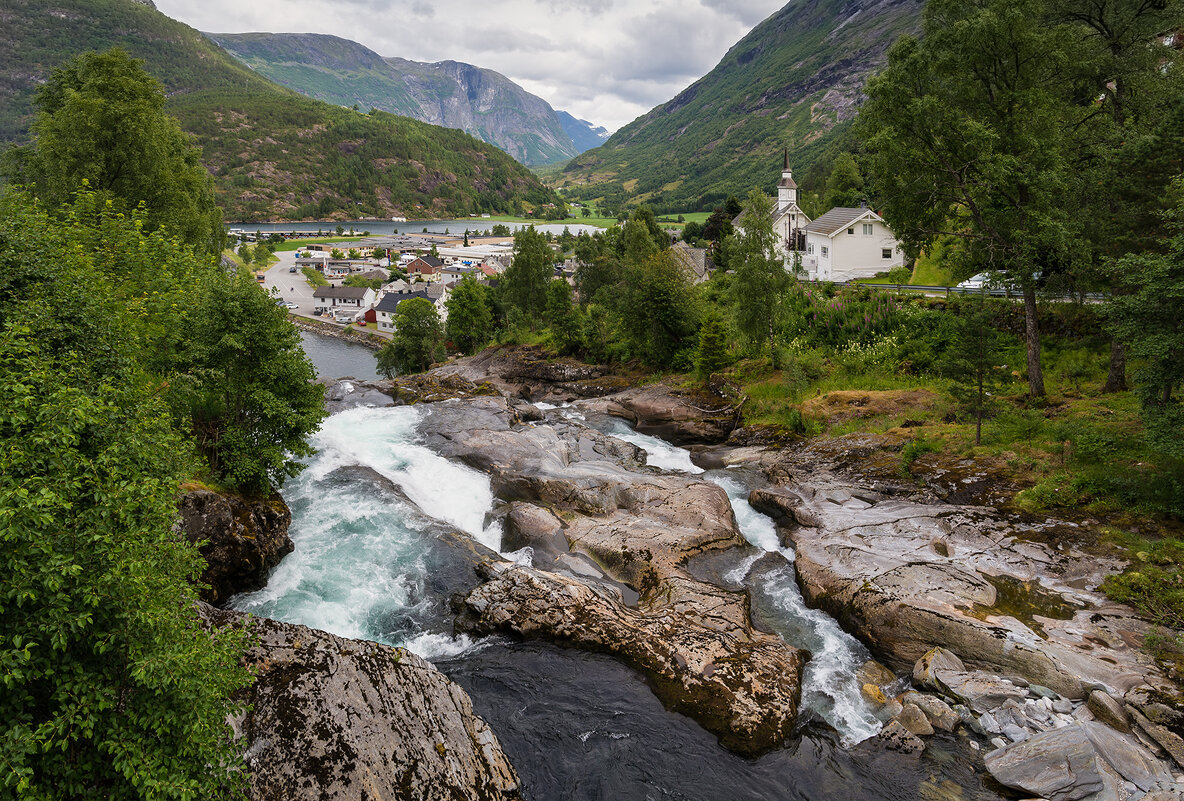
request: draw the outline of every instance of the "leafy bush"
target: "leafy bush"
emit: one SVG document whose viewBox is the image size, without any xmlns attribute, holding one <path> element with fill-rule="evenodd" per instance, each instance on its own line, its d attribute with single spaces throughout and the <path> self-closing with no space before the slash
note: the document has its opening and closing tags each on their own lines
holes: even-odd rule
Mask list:
<svg viewBox="0 0 1184 801">
<path fill-rule="evenodd" d="M 1184 540 L 1166 539 L 1155 542 L 1144 541 L 1135 555 L 1137 562 L 1123 574 L 1108 577 L 1102 584 L 1103 591 L 1112 599 L 1133 606 L 1156 623 L 1177 630 L 1184 629 L 1184 548 Z"/>
</svg>

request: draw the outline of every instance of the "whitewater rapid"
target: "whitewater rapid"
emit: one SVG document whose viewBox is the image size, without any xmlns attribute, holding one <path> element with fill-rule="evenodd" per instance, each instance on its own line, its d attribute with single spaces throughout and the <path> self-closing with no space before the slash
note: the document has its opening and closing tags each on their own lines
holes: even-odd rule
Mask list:
<svg viewBox="0 0 1184 801">
<path fill-rule="evenodd" d="M 289 532 L 296 548 L 277 565 L 264 589 L 234 597 L 229 606 L 241 611 L 324 630 L 344 637 L 365 639 L 405 647 L 427 658 L 451 657 L 474 645 L 468 636 L 453 637 L 444 622 L 447 614 L 426 584 L 433 569 L 429 550 L 435 539 L 424 516 L 449 523 L 486 547 L 498 552 L 502 535 L 500 525 L 484 522 L 494 500 L 487 475 L 440 457 L 414 440 L 421 411 L 413 407 L 350 409 L 327 418 L 310 441 L 316 451 L 301 474 L 287 483 L 282 492 L 294 516 Z M 334 470 L 365 467 L 399 487 L 408 500 L 377 488 L 373 482 L 334 477 Z"/>
</svg>

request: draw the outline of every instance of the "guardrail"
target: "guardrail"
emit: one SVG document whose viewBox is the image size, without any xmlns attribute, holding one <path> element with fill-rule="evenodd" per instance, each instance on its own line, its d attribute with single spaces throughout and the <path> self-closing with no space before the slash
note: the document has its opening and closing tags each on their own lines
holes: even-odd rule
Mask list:
<svg viewBox="0 0 1184 801">
<path fill-rule="evenodd" d="M 898 292 L 917 292 L 928 295 L 943 295 L 948 298 L 953 294 L 964 294 L 1011 299 L 1022 299 L 1022 291 L 1007 287 L 985 287 L 976 288 L 891 284 L 861 282 L 862 281 L 832 282 L 835 286 L 851 286 L 866 287 L 870 289 L 890 290 Z M 1041 292 L 1039 294 L 1042 300 L 1074 301 L 1078 300 L 1091 301 L 1104 301 L 1107 296 L 1102 293 L 1087 293 L 1080 295 L 1069 294 L 1053 295 Z M 812 281 L 802 282 L 818 286 L 828 282 Z"/>
</svg>

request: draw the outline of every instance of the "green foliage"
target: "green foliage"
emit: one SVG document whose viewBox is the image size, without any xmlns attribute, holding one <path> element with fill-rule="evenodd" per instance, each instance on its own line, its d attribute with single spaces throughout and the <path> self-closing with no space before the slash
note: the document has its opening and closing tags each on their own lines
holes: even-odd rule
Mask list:
<svg viewBox="0 0 1184 801">
<path fill-rule="evenodd" d="M 310 286 L 315 287 L 328 286 L 330 283 L 326 277 L 319 271 L 311 267 L 305 266 L 300 269 Z"/>
<path fill-rule="evenodd" d="M 508 303 L 522 312 L 530 323 L 542 318 L 546 302 L 546 288 L 553 275 L 554 255 L 543 234 L 537 231 L 533 225 L 519 230 L 514 235 L 514 253 L 511 265 L 504 273 L 499 287 Z"/>
<path fill-rule="evenodd" d="M 173 530 L 179 481 L 193 471 L 192 449 L 179 434 L 160 395 L 160 380 L 145 369 L 146 345 L 161 341 L 160 303 L 139 292 L 141 257 L 168 251 L 170 245 L 158 237 L 145 237 L 128 221 L 108 218 L 103 232 L 125 230 L 138 247 L 128 254 L 129 276 L 108 273 L 107 255 L 122 255 L 123 242 L 105 241 L 110 252 L 97 252 L 86 237 L 99 234 L 98 227 L 81 235 L 33 208 L 25 198 L 11 194 L 0 201 L 0 391 L 5 399 L 0 416 L 0 627 L 0 721 L 0 783 L 5 795 L 23 798 L 223 798 L 242 786 L 244 774 L 225 719 L 241 708 L 229 698 L 253 680 L 239 662 L 246 641 L 242 632 L 204 633 L 197 619 L 194 580 L 204 565 L 196 550 Z"/>
<path fill-rule="evenodd" d="M 863 177 L 854 157 L 849 153 L 843 152 L 835 159 L 826 186 L 824 205 L 827 209 L 838 207 L 857 207 L 861 201 L 866 200 Z"/>
<path fill-rule="evenodd" d="M 688 370 L 692 365 L 696 334 L 700 312 L 696 294 L 678 262 L 667 253 L 658 253 L 642 264 L 626 269 L 620 307 L 621 324 L 631 352 L 648 364 L 655 366 L 669 366 Z M 676 364 L 676 356 L 682 361 Z"/>
<path fill-rule="evenodd" d="M 369 288 L 378 291 L 386 282 L 380 278 L 366 278 L 359 274 L 355 274 L 347 277 L 342 281 L 342 286 Z"/>
<path fill-rule="evenodd" d="M 695 360 L 695 369 L 700 378 L 705 380 L 712 374 L 728 366 L 731 362 L 728 346 L 726 325 L 718 312 L 712 309 L 705 317 L 699 331 L 698 343 Z"/>
<path fill-rule="evenodd" d="M 31 183 L 50 207 L 66 203 L 82 183 L 116 200 L 124 212 L 145 204 L 145 221 L 150 229 L 162 228 L 210 256 L 222 252 L 224 236 L 221 212 L 214 204 L 211 179 L 199 160 L 200 154 L 172 117 L 165 115 L 163 86 L 143 69 L 143 65 L 118 48 L 99 54 L 85 54 L 58 68 L 37 92 L 38 116 L 33 127 L 35 139 L 24 173 L 17 178 Z"/>
<path fill-rule="evenodd" d="M 567 354 L 573 352 L 581 346 L 580 320 L 573 305 L 571 288 L 565 279 L 557 278 L 550 281 L 547 286 L 545 316 L 553 345 L 560 354 Z"/>
<path fill-rule="evenodd" d="M 997 406 L 993 393 L 1003 379 L 1003 372 L 999 365 L 1000 357 L 999 335 L 992 325 L 992 315 L 981 300 L 964 309 L 963 314 L 957 317 L 950 346 L 937 365 L 940 372 L 953 380 L 951 391 L 963 411 L 970 413 L 976 424 L 975 444 L 980 444 L 983 419 L 991 414 Z"/>
<path fill-rule="evenodd" d="M 1177 539 L 1166 539 L 1157 541 L 1144 541 L 1136 545 L 1136 562 L 1122 574 L 1108 577 L 1100 587 L 1111 599 L 1132 605 L 1155 623 L 1177 631 L 1184 629 L 1184 542 Z"/>
<path fill-rule="evenodd" d="M 789 308 L 789 293 L 792 280 L 777 252 L 772 215 L 774 208 L 773 201 L 758 190 L 752 190 L 740 220 L 741 229 L 735 238 L 728 265 L 736 272 L 731 286 L 737 329 L 751 343 L 767 343 L 772 363 L 776 366 L 777 355 L 776 336 L 782 327 Z"/>
<path fill-rule="evenodd" d="M 493 318 L 489 288 L 479 284 L 470 276 L 465 276 L 457 286 L 452 289 L 445 304 L 448 311 L 446 327 L 446 337 L 456 349 L 467 355 L 475 353 L 488 343 L 493 334 Z"/>
<path fill-rule="evenodd" d="M 315 372 L 302 349 L 299 331 L 287 322 L 287 313 L 245 276 L 223 277 L 215 274 L 197 291 L 182 320 L 187 339 L 178 359 L 170 397 L 178 414 L 190 421 L 199 448 L 219 480 L 250 494 L 265 494 L 304 467 L 299 457 L 313 453 L 305 437 L 317 428 L 324 415 L 323 390 L 314 382 Z"/>
<path fill-rule="evenodd" d="M 399 304 L 393 316 L 395 331 L 392 339 L 376 355 L 378 371 L 389 379 L 398 374 L 422 372 L 430 367 L 442 344 L 444 332 L 434 305 L 424 298 L 412 298 Z"/>
<path fill-rule="evenodd" d="M 1146 426 L 1158 451 L 1174 459 L 1184 459 L 1184 404 L 1178 394 L 1184 382 L 1184 200 L 1170 217 L 1173 232 L 1167 253 L 1128 255 L 1116 263 L 1114 280 L 1123 290 L 1111 298 L 1106 311 L 1110 329 L 1118 339 L 1126 343 L 1130 354 L 1140 361 L 1135 374 L 1137 392 Z"/>
</svg>

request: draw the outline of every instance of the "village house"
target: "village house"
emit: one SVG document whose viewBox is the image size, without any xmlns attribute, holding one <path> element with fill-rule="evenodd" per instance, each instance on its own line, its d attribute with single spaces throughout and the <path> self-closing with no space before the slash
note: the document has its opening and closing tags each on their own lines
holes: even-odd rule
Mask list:
<svg viewBox="0 0 1184 801">
<path fill-rule="evenodd" d="M 670 248 L 669 252 L 676 259 L 686 272 L 694 284 L 700 284 L 706 282 L 715 266 L 706 249 L 691 247 L 684 242 L 680 241 Z"/>
<path fill-rule="evenodd" d="M 374 318 L 378 331 L 384 333 L 391 333 L 395 330 L 394 315 L 399 305 L 408 300 L 416 298 L 421 298 L 430 302 L 434 305 L 442 322 L 446 320 L 447 310 L 443 301 L 447 290 L 441 285 L 432 285 L 426 291 L 399 293 L 385 293 L 382 298 L 373 308 Z M 430 290 L 437 290 L 434 297 Z"/>
<path fill-rule="evenodd" d="M 317 305 L 331 310 L 338 308 L 353 310 L 363 310 L 371 306 L 376 298 L 376 294 L 372 288 L 365 287 L 325 286 L 316 288 L 313 294 L 314 300 Z"/>
<path fill-rule="evenodd" d="M 439 281 L 444 264 L 440 259 L 430 255 L 424 255 L 416 258 L 407 264 L 404 268 L 411 277 L 424 281 Z"/>
<path fill-rule="evenodd" d="M 904 257 L 895 235 L 879 214 L 864 205 L 858 208 L 839 207 L 830 210 L 808 225 L 805 232 L 805 254 L 801 263 L 810 280 L 841 282 L 870 277 L 903 265 Z"/>
</svg>

